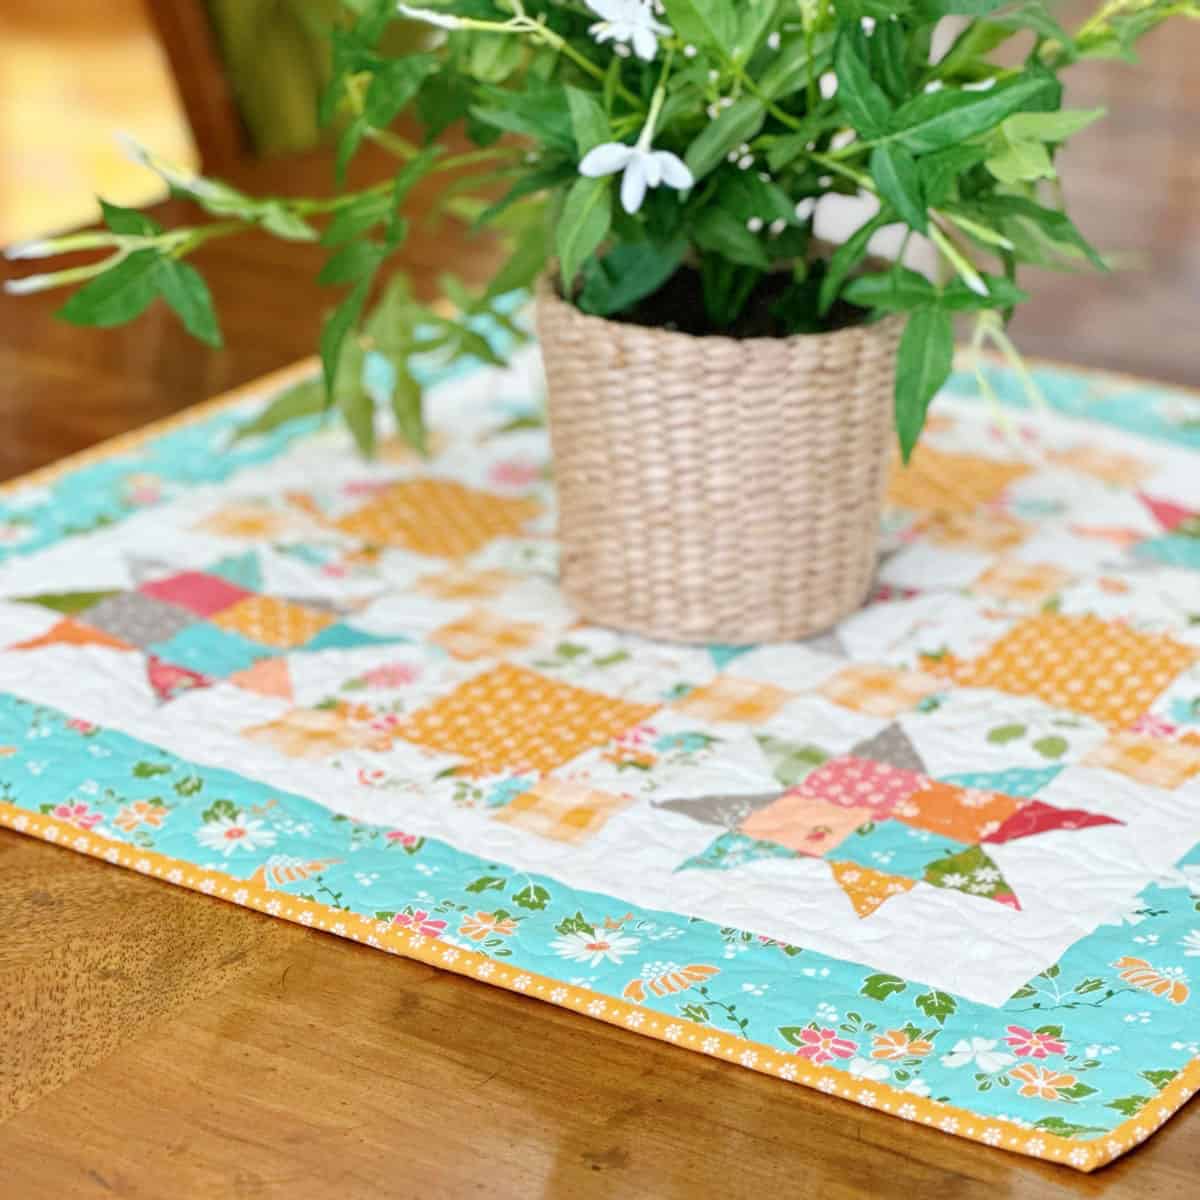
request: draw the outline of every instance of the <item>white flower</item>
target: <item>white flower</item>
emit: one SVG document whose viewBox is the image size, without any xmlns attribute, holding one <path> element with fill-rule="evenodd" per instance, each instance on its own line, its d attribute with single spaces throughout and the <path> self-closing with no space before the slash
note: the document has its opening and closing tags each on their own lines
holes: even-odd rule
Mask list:
<svg viewBox="0 0 1200 1200">
<path fill-rule="evenodd" d="M 680 158 L 671 152 L 651 149 L 640 141 L 636 146 L 629 146 L 622 143 L 604 143 L 589 151 L 579 166 L 580 174 L 590 177 L 601 177 L 622 172 L 621 199 L 622 205 L 629 214 L 637 213 L 642 205 L 647 188 L 656 188 L 663 184 L 681 191 L 691 187 L 695 184 L 691 172 Z"/>
<path fill-rule="evenodd" d="M 618 963 L 638 949 L 639 939 L 622 935 L 586 934 L 578 931 L 558 937 L 551 943 L 551 947 L 559 956 L 575 962 L 586 962 L 589 966 L 594 966 L 605 960 Z"/>
<path fill-rule="evenodd" d="M 1013 1062 L 1014 1058 L 1011 1054 L 995 1051 L 996 1040 L 975 1037 L 968 1040 L 960 1040 L 955 1044 L 950 1052 L 942 1056 L 942 1064 L 951 1069 L 963 1067 L 973 1062 L 977 1064 L 981 1071 L 990 1074 Z"/>
<path fill-rule="evenodd" d="M 885 1064 L 856 1056 L 849 1061 L 848 1070 L 851 1077 L 867 1080 L 880 1081 L 889 1077 L 889 1069 Z"/>
<path fill-rule="evenodd" d="M 598 44 L 610 41 L 631 44 L 637 56 L 647 62 L 656 58 L 658 37 L 672 34 L 671 28 L 655 19 L 648 0 L 586 0 L 588 7 L 603 19 L 591 26 L 589 31 Z"/>
<path fill-rule="evenodd" d="M 398 3 L 397 8 L 399 15 L 447 30 L 459 30 L 463 24 L 460 18 L 451 14 L 410 6 L 404 3 Z"/>
<path fill-rule="evenodd" d="M 931 1087 L 922 1079 L 916 1078 L 912 1080 L 902 1089 L 904 1093 L 915 1095 L 921 1097 L 928 1097 L 931 1093 Z"/>
<path fill-rule="evenodd" d="M 195 834 L 197 840 L 208 849 L 220 851 L 227 858 L 237 850 L 253 851 L 273 845 L 277 835 L 265 827 L 261 820 L 247 819 L 243 813 L 239 813 L 232 819 L 222 817 L 205 823 Z"/>
<path fill-rule="evenodd" d="M 1184 956 L 1200 956 L 1200 930 L 1192 930 L 1185 935 L 1181 940 L 1181 944 L 1184 948 Z"/>
</svg>

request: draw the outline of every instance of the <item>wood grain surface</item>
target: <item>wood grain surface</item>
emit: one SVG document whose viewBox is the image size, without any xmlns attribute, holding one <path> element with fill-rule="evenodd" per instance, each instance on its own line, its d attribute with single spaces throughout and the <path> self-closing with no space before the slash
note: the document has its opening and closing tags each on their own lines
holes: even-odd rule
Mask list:
<svg viewBox="0 0 1200 1200">
<path fill-rule="evenodd" d="M 836 1200 L 907 1196 L 955 1200 L 1092 1196 L 1176 1200 L 1200 1195 L 1200 1107 L 1184 1112 L 1140 1150 L 1090 1177 L 967 1143 L 513 995 L 196 895 L 0 831 L 0 1200 L 60 1200 L 73 1197 L 240 1198 L 640 1197 L 815 1197 Z M 1104 65 L 1075 76 L 1073 104 L 1109 103 L 1117 113 L 1072 152 L 1066 182 L 1083 226 L 1100 244 L 1141 255 L 1144 266 L 1113 276 L 1044 280 L 1015 333 L 1029 352 L 1200 385 L 1200 121 L 1200 27 L 1181 25 L 1154 35 L 1140 70 Z M 170 314 L 155 312 L 128 330 L 81 331 L 49 320 L 60 298 L 0 299 L 0 475 L 10 476 L 171 412 L 311 353 L 327 295 L 311 282 L 318 253 L 254 238 L 207 247 L 201 258 L 223 312 L 229 348 L 216 354 L 186 339 Z M 425 287 L 446 267 L 477 277 L 488 270 L 487 246 L 443 233 L 417 239 L 409 257 Z M 329 164 L 318 156 L 237 168 L 236 183 L 323 192 Z M 368 156 L 359 167 L 366 176 L 383 168 Z"/>
</svg>

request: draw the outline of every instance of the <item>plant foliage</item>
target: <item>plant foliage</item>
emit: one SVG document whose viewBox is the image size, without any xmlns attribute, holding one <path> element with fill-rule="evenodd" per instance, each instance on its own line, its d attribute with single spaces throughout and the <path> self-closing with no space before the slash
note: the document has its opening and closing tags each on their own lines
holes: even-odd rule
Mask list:
<svg viewBox="0 0 1200 1200">
<path fill-rule="evenodd" d="M 497 359 L 489 328 L 521 337 L 503 300 L 555 264 L 564 292 L 588 313 L 621 319 L 648 303 L 682 270 L 700 278 L 707 329 L 737 332 L 770 278 L 774 333 L 819 332 L 837 321 L 906 313 L 896 386 L 896 426 L 906 457 L 920 435 L 928 404 L 951 369 L 954 315 L 973 312 L 994 335 L 1025 295 L 1015 282 L 1022 266 L 1105 266 L 1063 209 L 1054 166 L 1060 146 L 1102 114 L 1062 108 L 1061 72 L 1079 60 L 1131 56 L 1137 39 L 1173 15 L 1200 15 L 1197 0 L 1111 0 L 1071 32 L 1042 0 L 435 0 L 419 10 L 387 0 L 345 0 L 346 18 L 328 31 L 333 75 L 320 109 L 336 132 L 338 180 L 365 141 L 377 142 L 396 154 L 395 177 L 330 199 L 257 197 L 179 170 L 138 149 L 140 158 L 211 219 L 168 232 L 140 213 L 105 205 L 106 229 L 16 249 L 27 257 L 94 247 L 109 254 L 89 266 L 17 281 L 21 290 L 81 281 L 60 315 L 73 322 L 107 326 L 134 318 L 161 297 L 195 335 L 215 345 L 221 339 L 209 290 L 185 257 L 209 239 L 257 227 L 285 240 L 319 241 L 329 254 L 320 281 L 341 292 L 320 335 L 325 404 L 338 407 L 365 453 L 373 449 L 376 412 L 389 408 L 402 435 L 423 446 L 420 388 L 412 364 L 425 357 Z M 420 302 L 394 260 L 413 233 L 404 200 L 416 185 L 440 188 L 437 212 L 501 235 L 510 256 L 485 290 L 445 277 L 439 304 Z M 869 197 L 873 211 L 840 247 L 823 250 L 812 238 L 816 203 L 835 193 Z M 869 256 L 873 235 L 891 227 L 929 243 L 942 269 L 931 279 L 897 263 L 881 269 Z M 387 28 L 396 20 L 417 21 L 429 34 L 427 49 L 396 59 L 380 49 Z M 312 387 L 256 420 L 256 433 L 314 407 Z M 939 56 L 930 50 L 948 17 L 959 32 Z M 371 355 L 386 361 L 387 369 L 363 370 Z"/>
</svg>

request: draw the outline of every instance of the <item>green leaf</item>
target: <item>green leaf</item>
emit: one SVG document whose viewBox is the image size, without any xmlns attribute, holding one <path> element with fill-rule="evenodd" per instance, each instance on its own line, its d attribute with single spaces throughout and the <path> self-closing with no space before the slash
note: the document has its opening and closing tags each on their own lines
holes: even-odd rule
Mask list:
<svg viewBox="0 0 1200 1200">
<path fill-rule="evenodd" d="M 266 434 L 296 419 L 320 414 L 328 408 L 326 395 L 319 380 L 310 379 L 292 386 L 273 399 L 258 416 L 239 427 L 234 438 L 235 442 L 251 436 Z"/>
<path fill-rule="evenodd" d="M 572 916 L 566 917 L 555 925 L 555 931 L 563 935 L 574 933 L 582 933 L 590 935 L 594 932 L 593 924 L 589 923 L 579 910 Z"/>
<path fill-rule="evenodd" d="M 598 248 L 609 233 L 612 221 L 611 177 L 595 178 L 580 177 L 568 192 L 556 232 L 556 245 L 564 291 L 569 296 L 573 289 L 575 280 L 583 264 Z"/>
<path fill-rule="evenodd" d="M 371 282 L 370 276 L 360 281 L 324 322 L 320 338 L 320 353 L 326 390 L 330 398 L 334 396 L 336 379 L 347 337 L 358 322 L 368 294 Z"/>
<path fill-rule="evenodd" d="M 751 0 L 753 2 L 739 5 L 741 11 L 736 43 L 739 59 L 744 62 L 750 58 L 774 22 L 780 8 L 781 0 Z"/>
<path fill-rule="evenodd" d="M 903 978 L 885 973 L 877 973 L 867 976 L 859 990 L 860 994 L 864 995 L 879 1001 L 884 1001 L 891 995 L 904 992 L 907 988 L 908 984 Z"/>
<path fill-rule="evenodd" d="M 862 137 L 870 140 L 881 137 L 887 132 L 892 115 L 892 106 L 885 92 L 872 78 L 869 66 L 859 54 L 858 46 L 863 40 L 857 31 L 843 30 L 835 49 L 834 62 L 838 83 L 838 97 L 851 122 Z"/>
<path fill-rule="evenodd" d="M 893 123 L 894 132 L 887 137 L 917 155 L 940 150 L 992 129 L 1007 117 L 1020 110 L 1053 111 L 1061 100 L 1061 86 L 1051 74 L 1031 71 L 1008 84 L 999 85 L 987 91 L 965 91 L 946 89 L 920 95 L 909 101 L 896 111 Z"/>
<path fill-rule="evenodd" d="M 680 237 L 664 245 L 642 242 L 621 244 L 602 257 L 594 257 L 585 264 L 583 288 L 578 299 L 579 307 L 585 312 L 599 316 L 608 316 L 623 312 L 642 299 L 658 290 L 678 269 L 687 248 L 686 239 Z"/>
<path fill-rule="evenodd" d="M 134 252 L 91 280 L 70 297 L 56 315 L 73 324 L 108 328 L 121 324 L 141 314 L 157 296 L 160 283 L 159 265 L 160 255 L 154 248 Z"/>
<path fill-rule="evenodd" d="M 507 878 L 490 875 L 483 875 L 464 887 L 467 892 L 475 894 L 481 894 L 490 890 L 503 890 L 507 883 Z"/>
<path fill-rule="evenodd" d="M 887 225 L 895 222 L 895 215 L 886 206 L 861 226 L 831 255 L 825 276 L 822 281 L 819 302 L 819 310 L 822 315 L 828 313 L 850 273 L 866 254 L 869 241 L 875 233 Z"/>
<path fill-rule="evenodd" d="M 376 442 L 374 397 L 366 387 L 363 375 L 365 354 L 356 340 L 348 342 L 344 348 L 334 388 L 334 401 L 353 436 L 358 449 L 363 456 L 369 458 L 374 455 Z"/>
<path fill-rule="evenodd" d="M 983 296 L 969 288 L 961 278 L 954 278 L 943 289 L 940 299 L 941 306 L 950 311 L 959 312 L 1012 307 L 1027 300 L 1029 295 L 1019 288 L 1008 278 L 988 274 L 979 275 L 988 290 L 988 296 Z"/>
<path fill-rule="evenodd" d="M 1056 112 L 1034 113 L 1017 113 L 1003 122 L 1002 129 L 1010 138 L 1020 140 L 1035 139 L 1039 141 L 1053 143 L 1062 142 L 1106 115 L 1105 108 L 1087 109 L 1063 109 Z"/>
<path fill-rule="evenodd" d="M 211 346 L 220 348 L 222 340 L 210 291 L 204 279 L 196 269 L 186 262 L 168 259 L 160 259 L 158 286 L 165 301 L 178 314 L 189 333 Z"/>
<path fill-rule="evenodd" d="M 987 147 L 980 145 L 955 145 L 923 157 L 919 161 L 919 168 L 928 205 L 933 208 L 941 205 L 951 194 L 955 186 L 972 168 L 986 159 L 988 155 Z"/>
<path fill-rule="evenodd" d="M 1105 1107 L 1111 1108 L 1128 1117 L 1134 1117 L 1147 1105 L 1151 1103 L 1153 1098 L 1137 1094 L 1123 1097 L 1106 1102 Z"/>
<path fill-rule="evenodd" d="M 907 462 L 921 434 L 930 402 L 949 377 L 952 368 L 954 344 L 952 319 L 947 311 L 936 307 L 915 310 L 908 319 L 900 344 L 897 365 L 895 401 L 895 418 L 903 460 Z"/>
<path fill-rule="evenodd" d="M 1096 1093 L 1098 1089 L 1081 1082 L 1077 1082 L 1068 1087 L 1058 1089 L 1058 1093 L 1060 1097 L 1075 1101 L 1081 1100 Z"/>
<path fill-rule="evenodd" d="M 566 90 L 577 151 L 580 159 L 596 146 L 611 140 L 611 130 L 608 117 L 604 109 L 592 93 L 569 85 Z"/>
<path fill-rule="evenodd" d="M 327 286 L 354 283 L 371 274 L 380 266 L 386 249 L 378 243 L 363 239 L 351 240 L 328 259 L 316 279 L 320 285 Z"/>
<path fill-rule="evenodd" d="M 922 275 L 905 267 L 894 267 L 886 271 L 860 276 L 850 281 L 842 291 L 842 299 L 859 306 L 887 311 L 906 311 L 935 303 L 939 295 L 932 283 Z"/>
<path fill-rule="evenodd" d="M 1022 738 L 1026 735 L 1027 729 L 1025 725 L 1013 723 L 995 727 L 988 731 L 986 738 L 988 743 L 996 745 L 1003 745 Z"/>
<path fill-rule="evenodd" d="M 1054 178 L 1056 174 L 1051 158 L 1045 146 L 1039 141 L 1015 141 L 1007 138 L 999 150 L 986 160 L 986 166 L 989 172 L 1002 183 L 1013 184 Z"/>
<path fill-rule="evenodd" d="M 1051 1116 L 1038 1119 L 1034 1123 L 1034 1128 L 1055 1134 L 1062 1137 L 1077 1137 L 1089 1133 L 1105 1133 L 1109 1131 L 1104 1127 L 1082 1125 L 1070 1122 L 1061 1117 Z"/>
<path fill-rule="evenodd" d="M 993 195 L 973 201 L 972 209 L 984 216 L 1009 217 L 1024 220 L 1033 224 L 1054 242 L 1071 247 L 1083 254 L 1098 269 L 1108 271 L 1108 266 L 1092 246 L 1086 240 L 1066 214 L 1060 211 L 1046 208 L 1025 197 L 1012 195 Z"/>
<path fill-rule="evenodd" d="M 1084 979 L 1072 989 L 1075 994 L 1087 994 L 1104 988 L 1105 982 L 1102 978 L 1092 977 Z"/>
<path fill-rule="evenodd" d="M 910 228 L 922 233 L 926 232 L 928 221 L 921 177 L 915 160 L 904 148 L 891 144 L 880 144 L 871 153 L 870 170 L 882 197 L 887 200 Z"/>
<path fill-rule="evenodd" d="M 806 1026 L 785 1026 L 778 1028 L 778 1032 L 785 1042 L 795 1046 L 800 1046 L 804 1044 L 803 1034 L 808 1027 Z"/>
<path fill-rule="evenodd" d="M 154 236 L 163 233 L 163 226 L 137 210 L 112 204 L 100 198 L 99 201 L 104 221 L 109 230 L 120 235 L 147 236 Z"/>
<path fill-rule="evenodd" d="M 426 454 L 426 443 L 422 389 L 406 363 L 393 362 L 395 381 L 391 401 L 392 409 L 399 435 L 420 454 Z"/>
<path fill-rule="evenodd" d="M 1178 1075 L 1178 1071 L 1173 1069 L 1161 1069 L 1157 1070 L 1148 1070 L 1139 1072 L 1140 1076 L 1160 1091 Z"/>
<path fill-rule="evenodd" d="M 131 769 L 131 775 L 136 778 L 143 779 L 153 778 L 172 773 L 172 767 L 168 764 L 150 762 L 145 760 L 136 762 Z"/>
<path fill-rule="evenodd" d="M 387 127 L 414 97 L 427 77 L 439 68 L 438 58 L 429 54 L 409 54 L 403 57 L 384 60 L 373 75 L 364 100 L 364 114 L 368 123 L 377 128 Z"/>
<path fill-rule="evenodd" d="M 733 49 L 737 35 L 737 7 L 726 0 L 663 0 L 668 22 L 680 39 L 698 46 L 708 46 L 725 56 Z"/>
<path fill-rule="evenodd" d="M 530 288 L 545 267 L 546 257 L 546 241 L 545 232 L 540 221 L 534 221 L 518 238 L 508 259 L 492 277 L 485 294 L 487 301 L 514 291 Z"/>
<path fill-rule="evenodd" d="M 201 812 L 201 819 L 203 823 L 212 823 L 219 820 L 236 820 L 239 812 L 237 806 L 229 799 L 218 799 L 210 806 Z"/>
<path fill-rule="evenodd" d="M 764 103 L 748 95 L 721 111 L 717 118 L 706 125 L 686 151 L 685 161 L 697 181 L 706 175 L 724 160 L 730 151 L 755 137 L 763 125 L 766 114 Z"/>
<path fill-rule="evenodd" d="M 1048 736 L 1040 738 L 1032 743 L 1033 749 L 1043 757 L 1053 759 L 1061 758 L 1069 748 L 1069 743 L 1060 736 Z"/>
<path fill-rule="evenodd" d="M 702 211 L 692 224 L 692 238 L 698 246 L 722 257 L 732 263 L 766 270 L 770 265 L 770 259 L 760 239 L 747 228 L 746 224 L 721 205 L 711 205 Z"/>
<path fill-rule="evenodd" d="M 551 899 L 551 894 L 544 886 L 534 884 L 530 884 L 512 895 L 512 901 L 520 907 L 534 911 L 540 911 L 546 908 Z"/>
<path fill-rule="evenodd" d="M 916 997 L 914 1003 L 929 1018 L 936 1021 L 940 1025 L 944 1024 L 946 1018 L 954 1014 L 957 1010 L 957 1003 L 953 997 L 944 992 L 933 990 Z"/>
</svg>

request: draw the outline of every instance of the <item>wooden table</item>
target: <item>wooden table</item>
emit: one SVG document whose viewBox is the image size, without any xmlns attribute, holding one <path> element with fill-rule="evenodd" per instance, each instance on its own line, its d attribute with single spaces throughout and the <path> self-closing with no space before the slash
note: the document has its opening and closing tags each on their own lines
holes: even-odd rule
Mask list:
<svg viewBox="0 0 1200 1200">
<path fill-rule="evenodd" d="M 993 1151 L 581 1018 L 537 1002 L 243 910 L 0 831 L 0 1200 L 102 1196 L 247 1198 L 520 1196 L 525 1197 L 937 1197 L 941 1200 L 1084 1196 L 1190 1199 L 1200 1188 L 1200 1106 L 1177 1118 L 1146 1147 L 1092 1177 Z M 1072 100 L 1081 105 L 1108 96 L 1121 115 L 1073 151 L 1069 183 L 1084 225 L 1102 244 L 1140 251 L 1146 268 L 1115 277 L 1052 281 L 1017 322 L 1017 339 L 1028 351 L 1200 384 L 1200 210 L 1194 202 L 1200 179 L 1200 82 L 1191 67 L 1200 51 L 1200 28 L 1158 34 L 1139 74 L 1117 66 L 1088 71 Z M 0 299 L 0 475 L 12 475 L 195 402 L 310 353 L 327 296 L 311 283 L 318 254 L 252 238 L 208 247 L 201 257 L 223 313 L 230 348 L 213 354 L 185 338 L 171 315 L 157 311 L 125 331 L 83 331 L 49 321 L 59 298 Z M 322 192 L 328 165 L 320 157 L 243 168 L 235 182 Z M 443 238 L 415 245 L 411 259 L 426 282 L 447 266 L 475 276 L 488 265 L 478 246 Z"/>
</svg>

